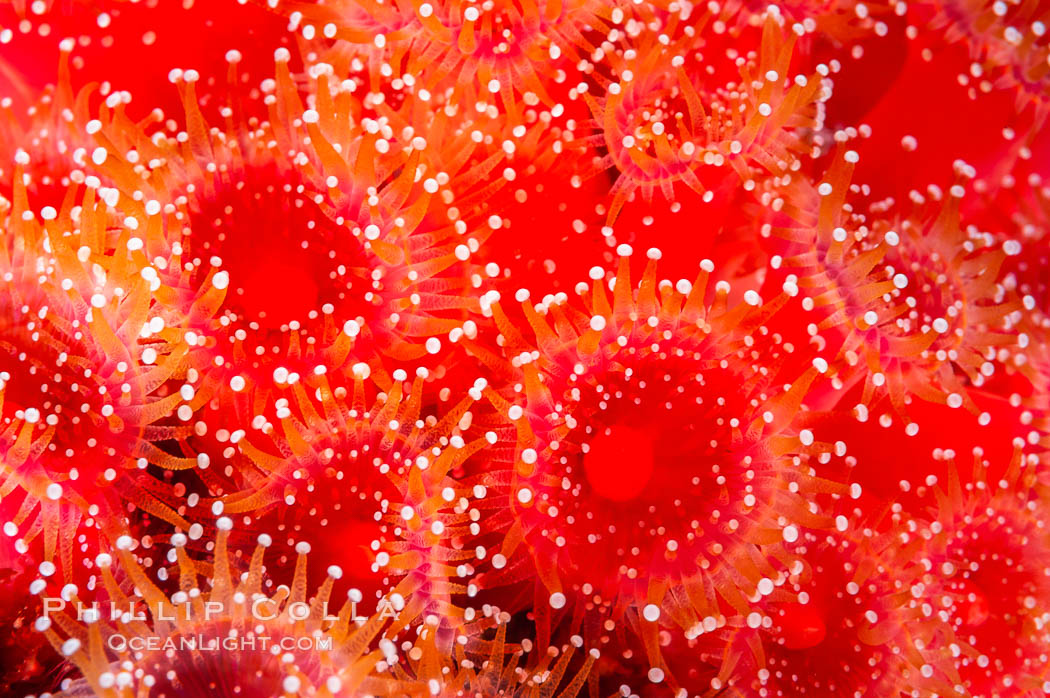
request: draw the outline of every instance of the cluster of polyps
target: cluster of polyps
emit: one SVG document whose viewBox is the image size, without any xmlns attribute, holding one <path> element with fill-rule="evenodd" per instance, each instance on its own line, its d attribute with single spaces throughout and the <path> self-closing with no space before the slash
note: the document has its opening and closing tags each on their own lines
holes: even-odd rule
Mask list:
<svg viewBox="0 0 1050 698">
<path fill-rule="evenodd" d="M 592 270 L 592 284 L 579 286 L 580 305 L 555 297 L 533 307 L 524 291 L 517 296 L 532 336 L 526 337 L 498 302 L 491 307 L 509 359 L 518 369 L 518 386 L 503 395 L 488 385 L 484 390 L 506 425 L 497 432 L 513 449 L 505 471 L 480 472 L 475 478 L 513 514 L 508 521 L 501 509 L 485 526 L 510 525 L 505 541 L 477 583 L 494 590 L 528 575 L 538 577 L 536 604 L 550 606 L 557 617 L 574 608 L 579 613 L 633 618 L 650 652 L 660 655 L 653 630 L 662 618 L 686 632 L 727 611 L 746 615 L 752 601 L 771 592 L 781 537 L 797 536 L 796 524 L 831 525 L 830 520 L 810 512 L 807 497 L 847 492 L 844 485 L 818 475 L 823 466 L 844 454 L 845 445 L 818 441 L 797 411 L 818 371 L 811 367 L 788 379 L 780 370 L 793 350 L 765 325 L 785 299 L 764 302 L 752 291 L 739 306 L 728 306 L 726 286 L 707 287 L 713 265 L 706 259 L 695 282 L 657 281 L 659 251 L 652 249 L 641 282 L 635 287 L 630 278 L 631 249 L 621 245 L 618 272 L 608 278 L 602 268 Z"/>
</svg>

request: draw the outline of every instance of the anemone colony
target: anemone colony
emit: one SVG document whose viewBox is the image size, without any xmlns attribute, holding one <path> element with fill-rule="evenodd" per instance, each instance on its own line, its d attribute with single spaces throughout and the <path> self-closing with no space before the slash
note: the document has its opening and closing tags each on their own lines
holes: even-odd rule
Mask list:
<svg viewBox="0 0 1050 698">
<path fill-rule="evenodd" d="M 517 0 L 2 0 L 0 25 L 0 694 L 15 696 L 591 696 L 790 698 L 1029 697 L 1050 694 L 1050 434 L 1050 35 L 1050 6 L 1039 0 L 801 1 Z"/>
</svg>

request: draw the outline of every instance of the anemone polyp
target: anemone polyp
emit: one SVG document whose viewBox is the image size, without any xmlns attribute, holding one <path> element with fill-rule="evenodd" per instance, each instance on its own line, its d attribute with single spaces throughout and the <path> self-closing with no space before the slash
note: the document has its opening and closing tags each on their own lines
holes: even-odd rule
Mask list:
<svg viewBox="0 0 1050 698">
<path fill-rule="evenodd" d="M 617 275 L 607 280 L 603 268 L 592 270 L 593 285 L 579 284 L 580 301 L 554 296 L 534 305 L 524 298 L 521 309 L 536 338 L 525 339 L 497 302 L 491 306 L 508 356 L 521 373 L 516 391 L 501 395 L 489 387 L 485 393 L 511 426 L 501 437 L 515 448 L 510 473 L 491 476 L 515 522 L 501 553 L 509 561 L 522 540 L 547 597 L 536 601 L 559 611 L 575 596 L 581 604 L 592 592 L 621 613 L 628 610 L 643 627 L 660 622 L 689 629 L 719 615 L 723 602 L 743 612 L 775 574 L 760 546 L 780 540 L 778 528 L 794 521 L 821 525 L 806 503 L 815 493 L 841 491 L 841 486 L 817 476 L 818 463 L 829 463 L 845 446 L 821 442 L 797 420 L 799 405 L 818 372 L 810 367 L 787 384 L 779 369 L 794 349 L 764 327 L 783 299 L 765 303 L 752 291 L 739 306 L 729 307 L 724 283 L 709 294 L 706 283 L 713 266 L 706 260 L 695 282 L 656 281 L 658 251 L 652 250 L 639 286 L 630 283 L 630 250 L 623 246 Z M 499 582 L 497 574 L 479 579 L 480 586 Z M 611 304 L 605 287 L 614 289 Z M 520 551 L 513 566 L 523 564 Z"/>
<path fill-rule="evenodd" d="M 722 179 L 724 167 L 750 183 L 763 173 L 780 174 L 797 169 L 801 157 L 812 149 L 803 134 L 820 127 L 820 104 L 828 95 L 818 74 L 790 76 L 794 35 L 778 24 L 779 15 L 769 14 L 760 31 L 748 26 L 732 38 L 752 40 L 760 34 L 754 50 L 742 52 L 740 46 L 710 28 L 715 18 L 694 7 L 693 12 L 701 15 L 697 25 L 671 19 L 656 32 L 646 32 L 632 43 L 632 50 L 612 52 L 609 65 L 597 65 L 592 77 L 600 86 L 597 96 L 585 93 L 607 155 L 601 161 L 602 168 L 614 168 L 618 175 L 610 193 L 608 220 L 613 221 L 625 202 L 640 194 L 648 203 L 657 190 L 670 202 L 675 200 L 675 184 L 682 184 L 710 201 L 711 178 Z M 716 71 L 703 55 L 685 48 L 699 31 L 711 44 L 708 50 L 716 54 L 720 49 L 740 58 L 735 62 L 740 72 Z"/>
<path fill-rule="evenodd" d="M 865 410 L 875 395 L 888 395 L 895 411 L 907 419 L 907 404 L 914 398 L 976 410 L 966 388 L 981 385 L 996 372 L 1000 348 L 1010 352 L 1029 342 L 1020 326 L 1022 299 L 1005 287 L 1001 270 L 1007 254 L 1000 241 L 959 219 L 959 200 L 967 192 L 963 184 L 954 184 L 947 193 L 936 186 L 898 206 L 858 201 L 850 181 L 858 153 L 845 149 L 816 186 L 800 182 L 791 208 L 795 223 L 773 229 L 773 240 L 781 244 L 777 280 L 803 299 L 803 307 L 811 313 L 810 329 L 833 342 L 825 350 L 837 354 L 834 369 L 843 383 L 863 383 L 861 405 Z"/>
<path fill-rule="evenodd" d="M 231 118 L 225 128 L 210 125 L 201 112 L 194 71 L 176 71 L 172 78 L 180 88 L 187 116 L 186 131 L 146 133 L 118 113 L 87 123 L 103 153 L 93 167 L 115 181 L 127 199 L 150 206 L 159 225 L 152 244 L 179 260 L 160 274 L 177 293 L 173 301 L 191 328 L 219 339 L 217 349 L 228 359 L 240 357 L 266 372 L 276 368 L 271 357 L 327 348 L 334 342 L 373 341 L 367 350 L 404 361 L 438 354 L 448 333 L 461 332 L 477 302 L 465 291 L 472 288 L 475 271 L 469 260 L 492 229 L 475 225 L 468 211 L 452 205 L 456 195 L 447 187 L 452 174 L 477 180 L 492 164 L 473 162 L 468 172 L 450 171 L 442 155 L 410 126 L 395 132 L 396 115 L 368 118 L 352 113 L 351 88 L 333 81 L 328 70 L 317 72 L 307 110 L 289 71 L 287 51 L 278 50 L 275 78 L 264 82 L 262 101 L 270 119 L 260 120 L 261 105 L 234 95 L 226 112 Z M 470 160 L 473 143 L 465 132 L 446 141 L 464 166 Z M 424 126 L 440 131 L 452 130 L 447 116 L 437 115 Z M 253 255 L 260 243 L 281 253 Z"/>
<path fill-rule="evenodd" d="M 924 571 L 918 561 L 905 555 L 916 551 L 916 545 L 902 545 L 892 533 L 877 532 L 858 523 L 859 515 L 838 503 L 835 531 L 800 530 L 785 546 L 782 586 L 769 595 L 756 611 L 735 620 L 736 628 L 723 681 L 743 696 L 873 696 L 952 693 L 956 684 L 953 669 L 947 649 L 933 640 L 940 639 L 936 624 L 924 623 L 921 601 L 910 595 Z"/>
<path fill-rule="evenodd" d="M 318 371 L 283 390 L 283 396 L 266 406 L 237 445 L 232 461 L 244 477 L 246 488 L 200 504 L 244 519 L 291 540 L 307 541 L 328 555 L 366 595 L 382 595 L 392 587 L 406 598 L 411 594 L 419 606 L 407 609 L 406 614 L 429 614 L 439 607 L 449 613 L 452 593 L 462 591 L 451 580 L 458 575 L 457 566 L 475 555 L 454 541 L 467 536 L 472 522 L 461 493 L 466 487 L 449 476 L 469 459 L 482 459 L 492 443 L 483 435 L 464 439 L 460 429 L 471 422 L 471 396 L 435 415 L 425 407 L 425 370 L 420 369 L 409 384 L 406 372 L 395 370 L 392 385 L 382 391 L 370 377 L 366 364 L 359 364 L 351 382 Z"/>
<path fill-rule="evenodd" d="M 233 448 L 226 437 L 248 428 L 260 406 L 277 399 L 274 384 L 289 385 L 322 364 L 329 370 L 352 376 L 359 357 L 365 357 L 384 387 L 391 383 L 384 360 L 436 364 L 461 336 L 474 336 L 477 299 L 468 291 L 481 281 L 470 258 L 493 229 L 489 224 L 476 227 L 469 198 L 459 201 L 449 185 L 451 174 L 478 180 L 495 161 L 473 158 L 473 142 L 462 121 L 439 113 L 429 122 L 437 131 L 450 133 L 440 146 L 451 148 L 464 170 L 453 168 L 435 146 L 389 117 L 357 118 L 349 87 L 333 82 L 328 71 L 317 72 L 307 110 L 289 70 L 287 51 L 277 51 L 276 78 L 263 83 L 261 105 L 234 89 L 224 127 L 212 126 L 202 113 L 195 71 L 175 71 L 171 77 L 181 92 L 186 114 L 186 131 L 179 131 L 173 121 L 162 129 L 130 122 L 119 103 L 83 125 L 97 142 L 90 170 L 115 183 L 119 207 L 143 222 L 139 246 L 141 271 L 156 283 L 157 308 L 166 326 L 179 328 L 194 340 L 187 373 L 193 377 L 185 407 L 167 436 L 172 450 L 194 463 L 212 496 L 239 490 L 248 483 L 208 464 Z M 236 62 L 230 65 L 230 83 L 238 83 Z M 263 242 L 272 253 L 253 254 Z"/>
<path fill-rule="evenodd" d="M 1045 689 L 1045 650 L 1048 637 L 1046 628 L 1050 613 L 1047 603 L 1050 574 L 1050 545 L 1041 506 L 1043 501 L 1031 488 L 1033 475 L 1022 466 L 1023 458 L 1019 452 L 998 482 L 988 476 L 988 463 L 977 453 L 973 478 L 963 487 L 953 470 L 937 500 L 939 505 L 930 512 L 930 520 L 910 523 L 924 543 L 919 555 L 925 568 L 920 595 L 925 615 L 949 628 L 960 650 L 953 655 L 961 685 L 969 695 L 1023 695 Z"/>
<path fill-rule="evenodd" d="M 113 553 L 103 553 L 98 561 L 105 590 L 104 600 L 94 603 L 83 600 L 75 587 L 67 587 L 50 604 L 35 624 L 60 654 L 77 666 L 83 678 L 67 680 L 63 690 L 101 696 L 192 696 L 233 695 L 264 696 L 331 696 L 341 692 L 420 694 L 422 689 L 403 686 L 389 668 L 396 662 L 397 649 L 391 639 L 378 637 L 397 612 L 393 601 L 386 611 L 360 605 L 352 592 L 345 601 L 333 601 L 332 592 L 342 575 L 339 567 L 329 567 L 326 579 L 311 595 L 307 589 L 307 560 L 310 546 L 298 545 L 294 579 L 289 586 L 275 586 L 268 579 L 262 562 L 272 537 L 261 534 L 247 570 L 238 575 L 226 545 L 233 523 L 228 517 L 217 520 L 213 564 L 204 579 L 199 579 L 205 568 L 186 553 L 187 536 L 173 535 L 169 558 L 178 565 L 179 591 L 169 594 L 154 582 L 129 550 L 131 537 L 118 538 Z M 135 593 L 127 594 L 118 581 L 121 576 L 134 581 Z"/>
</svg>

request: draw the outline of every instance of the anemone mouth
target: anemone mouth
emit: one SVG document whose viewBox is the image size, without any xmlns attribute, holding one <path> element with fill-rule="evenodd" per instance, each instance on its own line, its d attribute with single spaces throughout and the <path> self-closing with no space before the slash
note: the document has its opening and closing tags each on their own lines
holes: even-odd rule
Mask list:
<svg viewBox="0 0 1050 698">
<path fill-rule="evenodd" d="M 878 326 L 880 333 L 889 337 L 902 338 L 923 334 L 931 330 L 938 335 L 929 348 L 931 352 L 949 349 L 960 345 L 965 330 L 967 294 L 962 280 L 951 264 L 938 250 L 930 249 L 920 240 L 909 240 L 892 249 L 885 261 L 885 275 L 888 280 L 904 273 L 908 280 L 906 291 L 902 291 L 904 307 L 899 307 L 899 300 L 875 310 L 881 316 L 893 319 Z"/>
<path fill-rule="evenodd" d="M 558 435 L 557 449 L 550 450 L 544 466 L 561 486 L 543 492 L 537 505 L 547 519 L 541 528 L 560 548 L 558 558 L 568 579 L 605 585 L 627 574 L 644 580 L 650 575 L 690 576 L 707 567 L 717 567 L 745 542 L 760 512 L 773 495 L 780 465 L 761 445 L 744 438 L 752 405 L 740 389 L 742 376 L 721 366 L 719 360 L 702 360 L 684 352 L 624 358 L 608 370 L 586 375 L 565 396 L 572 402 L 566 418 L 574 427 Z"/>
<path fill-rule="evenodd" d="M 691 154 L 706 147 L 708 133 L 695 120 L 694 105 L 689 104 L 675 74 L 664 71 L 656 73 L 644 73 L 629 85 L 621 97 L 617 98 L 614 110 L 606 118 L 605 141 L 617 169 L 642 181 L 680 178 L 698 165 Z M 695 93 L 690 96 L 699 99 Z"/>
<path fill-rule="evenodd" d="M 365 254 L 348 229 L 331 219 L 318 205 L 302 179 L 272 163 L 246 167 L 236 174 L 218 179 L 213 188 L 194 197 L 189 216 L 186 243 L 190 256 L 202 262 L 199 274 L 211 266 L 204 261 L 218 262 L 229 279 L 222 315 L 258 330 L 275 330 L 296 323 L 304 325 L 327 313 L 351 318 L 369 309 L 370 288 L 360 288 L 368 283 L 357 276 L 367 265 Z"/>
<path fill-rule="evenodd" d="M 621 422 L 593 433 L 582 459 L 586 480 L 596 495 L 615 502 L 626 502 L 642 495 L 653 476 L 654 466 L 654 444 L 649 432 Z"/>
<path fill-rule="evenodd" d="M 1048 610 L 1045 601 L 1050 590 L 1046 575 L 1050 567 L 1050 550 L 1044 543 L 1045 536 L 1039 523 L 1028 519 L 1025 513 L 993 503 L 985 509 L 978 509 L 958 522 L 943 552 L 934 558 L 935 569 L 948 577 L 943 586 L 945 604 L 955 631 L 975 649 L 979 656 L 963 659 L 963 675 L 973 686 L 988 685 L 997 681 L 999 675 L 1028 673 L 1036 648 L 1041 646 L 1040 618 Z"/>
<path fill-rule="evenodd" d="M 804 578 L 792 576 L 788 582 L 799 594 L 799 601 L 778 601 L 769 605 L 770 633 L 763 641 L 766 662 L 754 678 L 746 678 L 744 683 L 771 696 L 805 695 L 810 696 L 829 696 L 888 695 L 908 689 L 898 651 L 894 651 L 895 638 L 905 617 L 892 598 L 897 587 L 872 550 L 845 540 L 806 534 L 792 551 L 806 561 Z"/>
<path fill-rule="evenodd" d="M 390 476 L 374 463 L 370 446 L 342 442 L 335 457 L 327 458 L 328 448 L 318 457 L 309 456 L 292 459 L 280 474 L 272 477 L 261 489 L 255 488 L 232 494 L 225 500 L 228 513 L 248 513 L 259 525 L 295 540 L 306 540 L 328 559 L 339 564 L 349 579 L 369 594 L 385 588 L 376 563 L 379 551 L 396 538 L 394 527 L 385 519 L 398 513 L 394 504 L 402 499 Z"/>
</svg>

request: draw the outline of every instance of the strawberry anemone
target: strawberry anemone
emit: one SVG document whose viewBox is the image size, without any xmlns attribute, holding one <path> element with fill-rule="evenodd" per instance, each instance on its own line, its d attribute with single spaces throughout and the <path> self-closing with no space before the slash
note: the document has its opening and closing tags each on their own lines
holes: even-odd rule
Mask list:
<svg viewBox="0 0 1050 698">
<path fill-rule="evenodd" d="M 228 538 L 234 522 L 224 517 L 217 520 L 213 566 L 193 560 L 186 552 L 187 536 L 174 534 L 171 559 L 177 561 L 179 590 L 170 594 L 153 581 L 129 549 L 135 544 L 128 535 L 117 539 L 114 554 L 102 553 L 97 561 L 105 591 L 101 604 L 82 600 L 75 586 L 62 589 L 63 607 L 56 610 L 57 599 L 34 625 L 79 672 L 79 678 L 63 681 L 63 690 L 74 695 L 121 696 L 331 696 L 339 693 L 418 694 L 387 671 L 398 651 L 390 639 L 378 637 L 395 613 L 358 605 L 352 593 L 344 603 L 332 600 L 333 589 L 342 575 L 339 566 L 328 566 L 326 579 L 311 595 L 307 579 L 308 544 L 297 545 L 294 578 L 290 585 L 274 585 L 262 563 L 273 539 L 262 533 L 244 574 L 235 574 L 238 560 L 228 552 Z"/>
<path fill-rule="evenodd" d="M 642 29 L 642 35 L 604 55 L 604 62 L 594 65 L 589 77 L 598 88 L 583 93 L 593 115 L 594 139 L 606 153 L 599 168 L 617 171 L 606 218 L 611 224 L 625 203 L 639 195 L 648 203 L 658 191 L 669 203 L 686 192 L 709 202 L 728 169 L 747 183 L 764 173 L 781 174 L 798 168 L 802 157 L 812 149 L 806 135 L 821 128 L 821 103 L 831 93 L 823 88 L 820 74 L 790 76 L 795 35 L 781 27 L 782 17 L 769 12 L 760 27 L 745 27 L 739 34 L 720 32 L 721 24 L 705 14 L 696 25 L 674 14 L 654 30 Z M 717 70 L 708 57 L 724 51 L 731 69 Z M 695 49 L 700 36 L 706 43 L 702 52 Z M 755 47 L 742 52 L 740 42 L 746 45 Z"/>
<path fill-rule="evenodd" d="M 494 160 L 471 161 L 473 142 L 450 115 L 436 115 L 431 124 L 454 154 L 446 159 L 410 128 L 393 128 L 397 113 L 357 120 L 350 87 L 330 81 L 331 70 L 316 70 L 310 109 L 304 108 L 290 72 L 288 51 L 278 49 L 276 78 L 261 85 L 268 121 L 254 114 L 255 104 L 232 95 L 225 128 L 210 126 L 200 110 L 194 71 L 175 71 L 170 77 L 181 90 L 187 129 L 170 134 L 130 122 L 121 104 L 100 107 L 98 117 L 84 126 L 98 144 L 92 155 L 93 170 L 115 182 L 121 207 L 149 221 L 143 233 L 145 254 L 156 262 L 142 272 L 163 280 L 164 323 L 187 330 L 197 348 L 190 356 L 194 378 L 187 397 L 187 416 L 176 423 L 166 450 L 180 458 L 196 458 L 212 495 L 241 488 L 245 483 L 207 466 L 209 453 L 233 451 L 225 442 L 259 413 L 255 406 L 272 402 L 271 387 L 308 373 L 321 362 L 332 371 L 349 372 L 359 356 L 367 356 L 380 383 L 391 384 L 384 360 L 433 365 L 446 358 L 459 338 L 477 332 L 471 313 L 478 301 L 467 291 L 482 281 L 470 259 L 497 224 L 474 220 L 469 197 L 459 201 L 447 185 L 459 174 L 475 182 Z M 228 81 L 238 85 L 237 56 L 230 56 Z M 256 253 L 261 241 L 269 247 L 266 255 Z"/>
<path fill-rule="evenodd" d="M 200 77 L 191 70 L 171 75 L 182 91 L 188 129 L 172 137 L 133 130 L 125 118 L 100 116 L 94 133 L 108 155 L 101 168 L 122 184 L 129 197 L 157 202 L 164 229 L 157 243 L 179 251 L 184 263 L 167 271 L 185 295 L 179 302 L 191 325 L 216 338 L 226 359 L 254 365 L 267 374 L 276 367 L 271 356 L 295 355 L 311 346 L 343 352 L 360 332 L 370 351 L 403 361 L 436 355 L 444 343 L 439 335 L 466 331 L 463 326 L 476 302 L 464 291 L 472 287 L 474 270 L 468 259 L 492 231 L 455 206 L 447 183 L 459 173 L 476 180 L 489 164 L 476 162 L 468 174 L 460 171 L 472 154 L 468 134 L 449 135 L 448 142 L 457 155 L 447 161 L 410 128 L 395 131 L 396 116 L 355 119 L 350 89 L 331 80 L 331 70 L 318 72 L 310 99 L 316 109 L 304 109 L 288 67 L 289 53 L 277 50 L 277 78 L 263 84 L 269 120 L 247 115 L 254 105 L 234 101 L 227 109 L 227 128 L 211 127 L 201 114 L 194 84 Z M 431 126 L 440 133 L 451 129 L 449 117 L 437 116 Z M 261 242 L 276 253 L 254 254 Z M 230 64 L 231 81 L 236 82 L 236 61 Z M 123 154 L 134 147 L 136 154 L 131 162 Z"/>
<path fill-rule="evenodd" d="M 854 523 L 860 514 L 838 505 L 834 532 L 792 528 L 785 530 L 780 587 L 767 596 L 762 605 L 743 619 L 731 642 L 734 648 L 722 680 L 744 697 L 818 696 L 841 697 L 904 695 L 951 695 L 957 683 L 948 652 L 935 648 L 939 625 L 924 622 L 921 602 L 910 593 L 924 569 L 904 553 L 917 550 L 914 540 L 910 546 L 890 534 L 880 534 Z"/>
<path fill-rule="evenodd" d="M 657 281 L 654 249 L 637 288 L 630 281 L 631 248 L 621 245 L 618 273 L 608 282 L 601 267 L 592 270 L 593 287 L 580 283 L 581 302 L 571 303 L 561 294 L 534 306 L 521 291 L 522 311 L 535 339 L 526 339 L 497 302 L 491 305 L 506 353 L 520 371 L 517 385 L 504 395 L 489 387 L 485 394 L 513 427 L 499 431 L 503 442 L 513 447 L 512 462 L 476 479 L 500 496 L 504 511 L 493 515 L 490 525 L 509 524 L 499 551 L 477 581 L 480 588 L 494 588 L 525 576 L 538 578 L 536 607 L 546 616 L 563 613 L 571 597 L 580 613 L 595 595 L 615 623 L 626 622 L 645 637 L 647 648 L 658 657 L 657 630 L 660 624 L 690 629 L 719 614 L 723 605 L 746 613 L 750 598 L 775 573 L 760 546 L 778 540 L 782 522 L 828 523 L 810 515 L 809 497 L 841 487 L 816 475 L 817 464 L 828 462 L 841 447 L 823 443 L 794 420 L 802 400 L 819 371 L 809 368 L 787 385 L 779 369 L 794 349 L 764 327 L 783 299 L 764 304 L 753 291 L 738 306 L 728 307 L 723 282 L 710 294 L 706 284 L 713 265 L 705 260 L 695 283 Z M 606 284 L 615 288 L 612 303 L 606 295 Z"/>
<path fill-rule="evenodd" d="M 1042 502 L 1031 489 L 1033 474 L 1018 451 L 1000 480 L 988 477 L 988 463 L 979 449 L 975 451 L 973 478 L 964 487 L 957 476 L 948 479 L 946 489 L 938 490 L 937 506 L 931 513 L 931 521 L 919 523 L 919 532 L 924 540 L 922 559 L 927 570 L 922 598 L 927 601 L 926 614 L 951 628 L 961 649 L 954 659 L 966 692 L 972 695 L 1027 696 L 1046 688 L 1046 653 L 1050 590 L 1050 551 Z"/>
<path fill-rule="evenodd" d="M 916 193 L 911 203 L 900 209 L 874 203 L 863 206 L 846 200 L 849 192 L 862 190 L 849 182 L 859 155 L 848 149 L 815 185 L 798 179 L 795 192 L 806 192 L 784 208 L 790 222 L 771 225 L 769 231 L 776 254 L 770 283 L 781 283 L 803 297 L 803 306 L 810 314 L 809 333 L 826 338 L 820 351 L 835 355 L 835 370 L 841 383 L 864 385 L 857 410 L 866 415 L 874 397 L 888 397 L 895 411 L 909 422 L 907 406 L 914 398 L 977 411 L 965 388 L 982 385 L 996 370 L 1000 350 L 1023 346 L 1028 340 L 1018 328 L 1022 300 L 1004 287 L 1001 269 L 1007 253 L 995 237 L 960 221 L 958 199 L 966 193 L 962 184 L 953 185 L 946 197 L 936 186 L 929 189 L 930 202 Z"/>
<path fill-rule="evenodd" d="M 177 411 L 184 397 L 170 386 L 185 378 L 189 345 L 181 332 L 155 320 L 152 292 L 157 284 L 138 273 L 131 251 L 139 221 L 131 216 L 115 226 L 107 192 L 96 191 L 97 181 L 89 181 L 76 207 L 43 207 L 38 216 L 31 211 L 24 187 L 16 184 L 13 204 L 3 212 L 7 237 L 0 251 L 5 286 L 0 359 L 2 374 L 3 494 L 7 535 L 19 535 L 24 545 L 43 533 L 43 558 L 54 572 L 52 561 L 61 562 L 64 575 L 69 576 L 78 525 L 107 526 L 111 534 L 123 526 L 125 504 L 179 525 L 186 522 L 160 499 L 153 466 L 162 470 L 187 468 L 188 462 L 165 454 L 154 444 L 165 437 L 162 422 Z M 80 189 L 73 189 L 65 201 L 73 200 Z"/>
<path fill-rule="evenodd" d="M 241 517 L 255 529 L 261 527 L 275 535 L 308 542 L 340 566 L 362 593 L 375 598 L 391 590 L 414 602 L 401 613 L 405 623 L 425 614 L 463 617 L 452 605 L 452 596 L 465 593 L 465 585 L 455 581 L 458 564 L 475 556 L 461 547 L 472 521 L 460 493 L 463 488 L 449 476 L 469 459 L 482 459 L 491 442 L 483 435 L 464 440 L 459 427 L 470 423 L 473 397 L 467 397 L 438 414 L 430 413 L 424 398 L 427 371 L 420 368 L 411 383 L 403 370 L 394 370 L 392 384 L 383 391 L 370 378 L 368 364 L 355 364 L 351 381 L 321 368 L 276 392 L 282 395 L 256 415 L 246 436 L 243 430 L 229 438 L 236 445 L 231 464 L 246 478 L 245 487 L 211 502 L 211 510 Z"/>
</svg>

